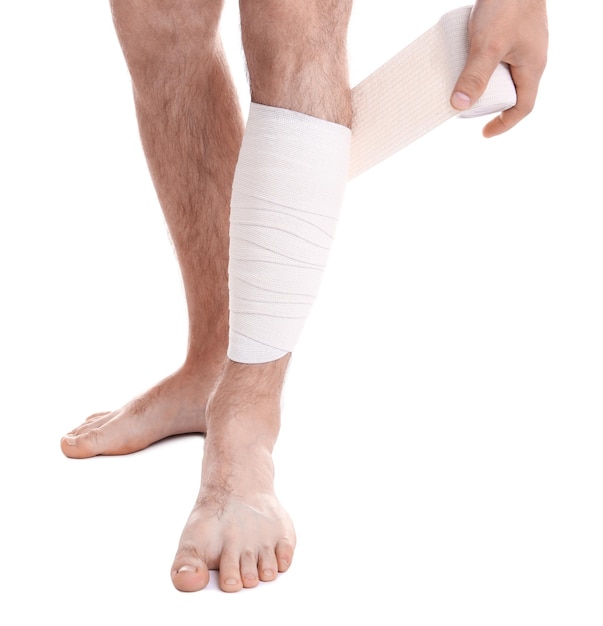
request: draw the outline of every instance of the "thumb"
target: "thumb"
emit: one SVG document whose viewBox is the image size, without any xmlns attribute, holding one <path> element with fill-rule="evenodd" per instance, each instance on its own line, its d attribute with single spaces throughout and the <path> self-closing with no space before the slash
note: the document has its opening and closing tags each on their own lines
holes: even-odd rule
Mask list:
<svg viewBox="0 0 603 626">
<path fill-rule="evenodd" d="M 486 89 L 489 81 L 500 60 L 495 56 L 491 54 L 487 54 L 472 45 L 465 66 L 454 87 L 450 101 L 451 106 L 456 109 L 461 111 L 469 109 L 479 99 Z"/>
</svg>

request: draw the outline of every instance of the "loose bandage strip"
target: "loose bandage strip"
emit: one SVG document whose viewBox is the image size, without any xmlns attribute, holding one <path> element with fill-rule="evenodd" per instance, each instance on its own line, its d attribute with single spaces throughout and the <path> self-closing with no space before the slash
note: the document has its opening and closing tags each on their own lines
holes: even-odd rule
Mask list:
<svg viewBox="0 0 603 626">
<path fill-rule="evenodd" d="M 467 6 L 448 12 L 431 28 L 352 89 L 354 114 L 350 179 L 358 175 L 389 157 L 452 117 L 474 117 L 496 113 L 514 106 L 516 102 L 516 91 L 508 66 L 502 63 L 498 65 L 482 97 L 467 111 L 460 114 L 449 104 L 452 91 L 465 65 L 469 49 L 468 24 L 472 6 Z"/>
<path fill-rule="evenodd" d="M 468 52 L 467 28 L 471 7 L 464 7 L 443 15 L 438 23 L 353 89 L 354 119 L 352 129 L 293 111 L 252 103 L 234 178 L 231 205 L 229 276 L 230 299 L 230 337 L 228 355 L 231 360 L 244 363 L 262 363 L 276 360 L 293 351 L 317 293 L 335 230 L 347 180 L 358 175 L 392 155 L 448 119 L 458 114 L 449 103 L 451 92 L 464 66 Z M 508 67 L 502 64 L 496 70 L 484 95 L 476 105 L 461 116 L 467 117 L 495 113 L 515 105 L 516 95 Z"/>
</svg>

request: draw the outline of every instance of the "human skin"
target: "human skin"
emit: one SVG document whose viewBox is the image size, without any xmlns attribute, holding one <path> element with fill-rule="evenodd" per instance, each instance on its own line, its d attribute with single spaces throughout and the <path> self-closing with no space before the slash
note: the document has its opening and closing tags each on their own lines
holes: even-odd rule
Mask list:
<svg viewBox="0 0 603 626">
<path fill-rule="evenodd" d="M 534 108 L 539 84 L 547 63 L 548 31 L 546 4 L 545 0 L 477 0 L 471 13 L 469 24 L 470 49 L 466 65 L 453 90 L 451 105 L 461 111 L 473 105 L 486 89 L 491 74 L 500 62 L 508 63 L 517 93 L 517 104 L 491 120 L 483 129 L 484 137 L 493 137 L 509 130 L 527 116 Z"/>
<path fill-rule="evenodd" d="M 218 33 L 222 0 L 111 0 L 114 23 L 131 77 L 141 140 L 153 182 L 172 238 L 183 278 L 189 318 L 189 339 L 184 365 L 147 392 L 115 411 L 94 414 L 60 441 L 64 455 L 74 458 L 132 453 L 168 436 L 186 433 L 206 433 L 199 495 L 182 533 L 172 568 L 172 583 L 182 591 L 197 591 L 208 584 L 210 569 L 219 569 L 219 587 L 228 592 L 272 580 L 291 565 L 295 544 L 294 526 L 275 496 L 271 453 L 280 428 L 280 398 L 289 356 L 268 364 L 247 365 L 230 361 L 226 355 L 228 340 L 228 226 L 230 191 L 244 126 Z M 352 0 L 240 0 L 241 23 L 252 101 L 305 113 L 350 127 L 352 115 L 345 42 Z M 478 99 L 493 68 L 502 60 L 509 62 L 518 91 L 518 105 L 489 123 L 484 134 L 491 136 L 511 128 L 531 110 L 546 57 L 546 14 L 543 0 L 478 0 L 470 21 L 471 50 L 467 66 L 456 87 L 453 105 L 462 108 Z"/>
</svg>

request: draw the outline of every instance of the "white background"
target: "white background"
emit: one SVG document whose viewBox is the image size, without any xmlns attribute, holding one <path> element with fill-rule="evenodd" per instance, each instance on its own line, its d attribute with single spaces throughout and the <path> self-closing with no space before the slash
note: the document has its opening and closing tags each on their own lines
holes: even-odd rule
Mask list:
<svg viewBox="0 0 603 626">
<path fill-rule="evenodd" d="M 108 2 L 38 1 L 3 6 L 0 28 L 0 194 L 2 485 L 0 610 L 2 623 L 31 624 L 41 620 L 69 624 L 183 623 L 320 624 L 362 622 L 413 625 L 598 625 L 603 624 L 603 392 L 603 195 L 601 191 L 601 90 L 597 23 L 590 11 L 559 0 L 549 2 L 551 38 L 549 62 L 535 112 L 508 135 L 485 141 L 479 132 L 484 120 L 453 120 L 350 184 L 338 235 L 320 296 L 290 370 L 284 400 L 283 430 L 276 451 L 278 493 L 296 523 L 299 540 L 294 566 L 277 581 L 230 597 L 211 587 L 193 595 L 174 591 L 168 574 L 179 536 L 197 492 L 203 441 L 198 435 L 170 440 L 133 456 L 73 461 L 61 456 L 58 438 L 93 412 L 119 406 L 179 366 L 186 342 L 186 316 L 178 269 L 139 145 L 127 72 L 112 27 Z M 350 29 L 351 82 L 358 82 L 456 5 L 446 1 L 357 0 Z M 244 108 L 248 98 L 238 35 L 236 2 L 227 0 L 223 31 Z"/>
</svg>

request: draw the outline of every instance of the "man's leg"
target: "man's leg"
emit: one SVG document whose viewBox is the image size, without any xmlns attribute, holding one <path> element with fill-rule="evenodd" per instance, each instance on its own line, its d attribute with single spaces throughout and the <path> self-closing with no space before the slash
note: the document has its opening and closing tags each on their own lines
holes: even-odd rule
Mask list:
<svg viewBox="0 0 603 626">
<path fill-rule="evenodd" d="M 295 545 L 295 534 L 290 519 L 277 500 L 274 492 L 271 453 L 278 434 L 280 422 L 280 396 L 289 355 L 275 361 L 252 365 L 227 361 L 223 376 L 207 407 L 207 431 L 199 496 L 183 532 L 172 570 L 173 582 L 177 588 L 186 591 L 202 589 L 209 579 L 208 569 L 219 569 L 220 587 L 226 591 L 235 591 L 274 579 L 279 571 L 285 571 L 291 562 Z M 288 109 L 350 127 L 352 112 L 347 72 L 346 41 L 351 0 L 240 0 L 244 48 L 247 58 L 253 102 Z"/>
<path fill-rule="evenodd" d="M 228 339 L 228 298 L 227 283 L 229 202 L 233 175 L 243 130 L 243 124 L 217 32 L 223 0 L 111 0 L 114 22 L 132 79 L 140 133 L 147 160 L 176 251 L 184 282 L 189 318 L 189 344 L 185 363 L 177 372 L 119 410 L 94 415 L 62 440 L 61 445 L 66 456 L 82 458 L 100 454 L 121 454 L 133 452 L 169 435 L 191 432 L 206 432 L 205 407 L 208 396 L 224 364 Z"/>
</svg>

